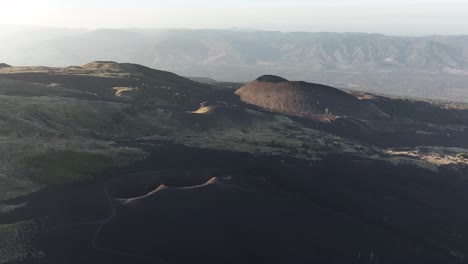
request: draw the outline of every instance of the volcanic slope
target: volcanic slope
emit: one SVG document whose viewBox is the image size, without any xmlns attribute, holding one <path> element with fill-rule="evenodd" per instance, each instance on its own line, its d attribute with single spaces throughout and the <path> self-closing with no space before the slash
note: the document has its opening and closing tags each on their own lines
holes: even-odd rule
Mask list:
<svg viewBox="0 0 468 264">
<path fill-rule="evenodd" d="M 10 245 L 7 249 L 0 247 L 0 263 L 139 263 L 141 255 L 146 263 L 157 263 L 152 257 L 172 263 L 464 263 L 462 258 L 468 254 L 466 201 L 466 150 L 459 147 L 468 145 L 468 105 L 449 110 L 442 106 L 360 94 L 352 95 L 330 87 L 290 81 L 277 77 L 263 76 L 247 89 L 255 97 L 266 100 L 270 87 L 278 87 L 277 102 L 291 108 L 284 110 L 256 111 L 267 106 L 240 104 L 231 83 L 224 87 L 194 82 L 177 75 L 136 65 L 110 62 L 94 62 L 86 65 L 63 68 L 15 67 L 0 69 L 0 225 L 0 245 Z M 432 144 L 440 142 L 439 147 L 388 149 L 367 144 L 369 137 L 400 148 L 407 146 L 396 139 L 403 138 L 413 144 Z M 41 234 L 17 229 L 24 221 L 34 221 Z M 30 258 L 44 258 L 33 261 L 18 254 L 34 247 L 39 252 Z M 381 114 L 380 109 L 391 116 L 387 119 L 365 120 Z M 317 116 L 322 120 L 337 120 L 330 123 L 314 122 Z M 303 104 L 290 102 L 303 99 Z M 336 118 L 342 113 L 349 118 Z M 297 117 L 307 112 L 306 118 Z M 345 136 L 336 136 L 340 130 Z"/>
<path fill-rule="evenodd" d="M 280 77 L 271 75 L 264 75 L 237 90 L 236 93 L 243 102 L 263 108 L 270 111 L 316 119 L 327 120 L 334 119 L 338 116 L 349 116 L 357 118 L 369 119 L 384 118 L 387 115 L 372 103 L 367 101 L 363 101 L 341 90 L 328 86 L 300 81 L 289 81 Z"/>
<path fill-rule="evenodd" d="M 200 101 L 204 100 L 212 91 L 210 86 L 192 81 L 188 79 L 170 72 L 162 71 L 149 68 L 140 65 L 127 63 L 118 63 L 110 61 L 96 61 L 80 66 L 72 66 L 63 68 L 45 67 L 0 67 L 0 77 L 7 79 L 47 85 L 60 85 L 65 88 L 86 93 L 86 99 L 92 96 L 97 100 L 104 101 L 121 101 L 126 98 L 136 98 L 142 105 L 150 99 L 154 104 L 156 97 L 158 102 L 166 105 L 181 106 L 188 106 L 193 107 L 198 105 Z"/>
</svg>

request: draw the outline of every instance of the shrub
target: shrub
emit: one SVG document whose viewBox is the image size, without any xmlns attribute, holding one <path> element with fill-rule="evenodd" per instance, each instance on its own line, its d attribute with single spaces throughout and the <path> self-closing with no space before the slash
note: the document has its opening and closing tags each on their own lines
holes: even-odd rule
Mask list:
<svg viewBox="0 0 468 264">
<path fill-rule="evenodd" d="M 32 170 L 29 176 L 34 180 L 40 183 L 47 184 L 60 184 L 82 180 L 95 177 L 103 173 L 107 169 L 111 167 L 113 163 L 112 159 L 106 156 L 94 153 L 73 151 L 59 151 L 55 152 L 42 154 L 29 158 L 26 162 L 27 164 Z"/>
<path fill-rule="evenodd" d="M 458 153 L 456 156 L 456 158 L 461 159 L 468 159 L 468 153 Z"/>
<path fill-rule="evenodd" d="M 332 145 L 336 147 L 341 147 L 341 143 L 338 141 L 332 141 Z"/>
<path fill-rule="evenodd" d="M 280 148 L 282 147 L 282 143 L 281 145 L 280 143 L 275 141 L 276 140 L 272 140 L 266 145 L 273 148 Z"/>
</svg>

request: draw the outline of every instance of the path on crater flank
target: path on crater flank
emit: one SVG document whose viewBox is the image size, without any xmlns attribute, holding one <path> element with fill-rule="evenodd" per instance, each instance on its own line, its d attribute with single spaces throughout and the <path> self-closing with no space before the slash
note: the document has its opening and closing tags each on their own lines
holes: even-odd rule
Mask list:
<svg viewBox="0 0 468 264">
<path fill-rule="evenodd" d="M 78 222 L 66 225 L 58 226 L 50 229 L 53 230 L 66 229 L 86 225 L 98 225 L 95 231 L 94 231 L 90 242 L 94 250 L 108 254 L 128 257 L 132 257 L 146 260 L 152 263 L 167 264 L 164 260 L 159 259 L 149 256 L 134 254 L 133 253 L 106 248 L 98 243 L 101 233 L 105 226 L 107 224 L 113 220 L 117 215 L 118 211 L 118 205 L 114 202 L 114 198 L 109 191 L 109 183 L 103 183 L 103 191 L 110 213 L 105 219 L 90 221 Z M 229 184 L 222 182 L 216 182 L 219 184 L 243 192 L 256 194 L 266 198 L 275 199 L 274 197 L 256 190 L 234 185 L 235 184 Z M 178 188 L 173 189 L 190 189 L 204 186 L 213 179 L 203 184 L 195 186 Z M 153 191 L 145 195 L 128 200 L 145 198 L 155 192 Z M 233 177 L 229 175 L 226 177 L 220 179 L 229 180 Z M 272 183 L 263 178 L 263 181 L 267 184 L 272 185 Z M 297 197 L 288 192 L 293 197 Z"/>
<path fill-rule="evenodd" d="M 65 229 L 84 225 L 88 225 L 99 224 L 98 228 L 95 230 L 91 239 L 91 244 L 93 248 L 98 251 L 114 255 L 119 255 L 129 257 L 134 257 L 138 258 L 145 259 L 153 263 L 162 264 L 168 264 L 164 260 L 158 259 L 148 256 L 134 254 L 127 252 L 114 250 L 105 248 L 99 245 L 98 241 L 100 234 L 102 230 L 106 224 L 113 220 L 113 219 L 117 214 L 117 206 L 114 204 L 113 199 L 108 190 L 107 184 L 104 184 L 103 188 L 104 190 L 105 197 L 108 203 L 111 213 L 107 218 L 100 220 L 81 222 L 55 227 L 50 230 Z"/>
</svg>

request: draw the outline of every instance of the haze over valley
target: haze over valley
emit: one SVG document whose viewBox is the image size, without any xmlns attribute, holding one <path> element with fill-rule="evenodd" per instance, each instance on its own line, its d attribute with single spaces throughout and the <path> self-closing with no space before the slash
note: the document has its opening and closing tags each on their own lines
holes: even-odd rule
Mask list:
<svg viewBox="0 0 468 264">
<path fill-rule="evenodd" d="M 20 27 L 0 35 L 0 61 L 16 66 L 27 65 L 60 66 L 81 65 L 94 60 L 105 60 L 136 63 L 154 68 L 171 71 L 184 76 L 193 77 L 207 77 L 218 81 L 245 82 L 264 74 L 277 74 L 293 80 L 302 80 L 326 84 L 337 87 L 399 96 L 468 102 L 468 94 L 466 85 L 468 78 L 468 36 L 458 36 L 396 37 L 378 34 L 350 33 L 326 33 L 258 31 L 167 29 L 154 30 L 146 29 L 110 29 L 92 30 Z"/>
</svg>

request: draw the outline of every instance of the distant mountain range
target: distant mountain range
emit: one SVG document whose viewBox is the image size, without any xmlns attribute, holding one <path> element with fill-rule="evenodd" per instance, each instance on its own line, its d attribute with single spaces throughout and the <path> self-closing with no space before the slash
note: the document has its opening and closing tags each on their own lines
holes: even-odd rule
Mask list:
<svg viewBox="0 0 468 264">
<path fill-rule="evenodd" d="M 92 31 L 76 29 L 21 28 L 7 31 L 0 26 L 0 61 L 13 65 L 36 65 L 59 66 L 80 65 L 96 59 L 136 63 L 159 69 L 172 71 L 185 76 L 207 77 L 224 81 L 244 82 L 265 74 L 275 74 L 294 80 L 306 80 L 345 88 L 405 96 L 453 100 L 468 101 L 468 36 L 395 37 L 376 34 L 350 33 L 313 33 L 303 32 L 289 33 L 262 31 L 209 30 L 168 29 L 154 30 L 130 29 L 104 29 Z"/>
</svg>

